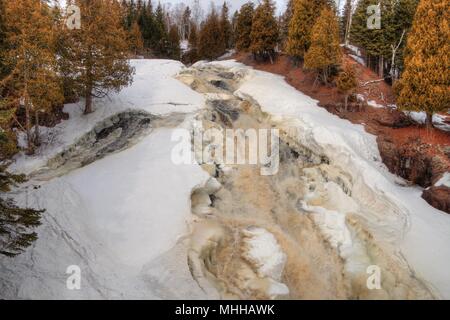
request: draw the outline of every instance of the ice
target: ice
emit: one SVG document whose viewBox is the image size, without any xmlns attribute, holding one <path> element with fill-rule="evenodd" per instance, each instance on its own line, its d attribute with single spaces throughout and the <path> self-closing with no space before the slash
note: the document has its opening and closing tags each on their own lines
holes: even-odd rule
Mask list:
<svg viewBox="0 0 450 320">
<path fill-rule="evenodd" d="M 445 172 L 442 176 L 435 184 L 435 186 L 439 187 L 440 186 L 445 186 L 450 188 L 450 172 Z"/>
</svg>

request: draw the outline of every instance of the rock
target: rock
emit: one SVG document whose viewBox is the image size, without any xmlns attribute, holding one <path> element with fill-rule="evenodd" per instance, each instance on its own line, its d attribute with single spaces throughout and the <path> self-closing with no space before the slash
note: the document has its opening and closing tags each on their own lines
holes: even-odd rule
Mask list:
<svg viewBox="0 0 450 320">
<path fill-rule="evenodd" d="M 426 200 L 428 203 L 434 207 L 447 213 L 450 213 L 450 188 L 445 186 L 441 186 L 437 187 L 433 186 L 423 191 L 422 198 Z"/>
<path fill-rule="evenodd" d="M 411 126 L 413 123 L 411 119 L 406 115 L 402 112 L 395 111 L 391 113 L 382 114 L 384 115 L 379 119 L 377 119 L 377 121 L 380 125 L 388 127 L 397 128 L 401 128 Z"/>
</svg>

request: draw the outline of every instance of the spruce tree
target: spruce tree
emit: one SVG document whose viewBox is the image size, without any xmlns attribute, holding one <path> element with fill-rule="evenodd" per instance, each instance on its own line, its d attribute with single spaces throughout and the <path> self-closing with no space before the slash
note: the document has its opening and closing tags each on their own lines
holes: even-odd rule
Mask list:
<svg viewBox="0 0 450 320">
<path fill-rule="evenodd" d="M 4 60 L 6 55 L 2 54 L 2 53 L 6 52 L 7 48 L 6 37 L 6 22 L 5 1 L 7 0 L 0 0 L 0 81 L 6 76 L 7 72 L 7 68 L 6 63 Z M 1 90 L 0 92 L 0 98 L 1 96 Z"/>
<path fill-rule="evenodd" d="M 176 60 L 180 60 L 181 53 L 180 44 L 180 39 L 177 26 L 175 25 L 171 25 L 168 35 L 168 58 Z"/>
<path fill-rule="evenodd" d="M 288 36 L 286 49 L 287 53 L 296 59 L 297 61 L 303 58 L 311 43 L 311 31 L 324 6 L 333 7 L 330 0 L 294 0 L 292 17 L 291 18 L 289 24 Z"/>
<path fill-rule="evenodd" d="M 344 65 L 344 69 L 340 72 L 336 82 L 339 92 L 343 93 L 345 97 L 345 109 L 347 112 L 348 108 L 348 98 L 354 91 L 357 87 L 358 83 L 355 75 L 355 71 L 353 67 L 349 64 Z"/>
<path fill-rule="evenodd" d="M 153 44 L 152 46 L 157 55 L 162 56 L 167 56 L 167 49 L 168 40 L 167 27 L 165 19 L 165 14 L 161 4 L 159 2 L 155 12 L 155 30 L 153 40 Z"/>
<path fill-rule="evenodd" d="M 231 24 L 229 20 L 229 10 L 227 5 L 224 1 L 222 8 L 220 20 L 220 23 L 221 37 L 224 42 L 225 48 L 227 49 L 231 48 L 232 34 L 232 29 Z"/>
<path fill-rule="evenodd" d="M 449 8 L 450 0 L 440 0 L 432 1 L 422 0 L 419 4 L 414 19 L 412 29 L 408 37 L 406 50 L 407 54 L 405 60 L 405 70 L 401 78 L 395 86 L 397 95 L 397 104 L 399 108 L 404 110 L 425 111 L 427 114 L 427 124 L 431 126 L 432 120 L 432 114 L 436 112 L 447 111 L 450 105 L 450 92 L 449 88 L 450 80 L 450 58 L 449 54 L 450 50 L 450 30 L 449 26 L 450 14 Z"/>
<path fill-rule="evenodd" d="M 293 15 L 294 7 L 294 0 L 288 0 L 287 6 L 285 11 L 281 18 L 280 25 L 280 40 L 283 49 L 286 49 L 289 31 L 289 25 Z"/>
<path fill-rule="evenodd" d="M 70 47 L 66 52 L 65 58 L 68 63 L 68 70 L 71 70 L 71 76 L 75 88 L 79 94 L 85 97 L 85 114 L 93 112 L 92 103 L 93 97 L 101 98 L 106 96 L 111 90 L 118 91 L 132 82 L 133 69 L 129 64 L 127 55 L 128 49 L 127 34 L 121 22 L 121 11 L 120 6 L 115 0 L 92 0 L 88 1 L 74 0 L 75 4 L 80 7 L 82 25 L 81 29 L 65 30 L 65 36 Z"/>
<path fill-rule="evenodd" d="M 250 37 L 252 29 L 252 24 L 254 12 L 254 5 L 252 2 L 248 2 L 241 7 L 239 13 L 236 24 L 235 38 L 236 44 L 236 49 L 239 51 L 244 51 L 249 49 L 251 44 L 251 37 Z"/>
<path fill-rule="evenodd" d="M 214 8 L 213 7 L 211 11 L 204 22 L 202 23 L 199 38 L 198 48 L 200 57 L 211 60 L 215 59 L 221 55 L 225 52 L 225 44 L 220 36 L 221 32 L 219 17 Z"/>
<path fill-rule="evenodd" d="M 278 32 L 278 24 L 275 15 L 275 10 L 274 3 L 270 0 L 265 0 L 256 8 L 253 18 L 251 36 L 250 34 L 251 42 L 250 49 L 255 57 L 269 58 L 272 63 L 275 55 L 275 49 L 277 45 L 279 33 Z"/>
<path fill-rule="evenodd" d="M 2 194 L 0 197 L 0 254 L 10 257 L 16 256 L 22 252 L 28 247 L 37 239 L 37 234 L 32 230 L 41 224 L 40 222 L 41 214 L 45 211 L 28 208 L 20 208 L 15 204 L 13 200 L 6 198 Z M 1 164 L 0 169 L 0 192 L 3 194 L 11 190 L 10 187 L 22 182 L 24 182 L 24 177 L 19 175 L 14 175 L 7 172 L 5 166 Z"/>
<path fill-rule="evenodd" d="M 139 54 L 143 51 L 144 47 L 144 43 L 142 35 L 141 30 L 137 22 L 133 22 L 132 26 L 128 32 L 128 37 L 129 49 L 134 55 L 138 55 Z"/>
<path fill-rule="evenodd" d="M 336 15 L 333 10 L 328 7 L 324 7 L 319 18 L 318 19 L 312 30 L 311 45 L 305 56 L 304 68 L 317 71 L 324 83 L 327 83 L 331 68 L 340 64 L 341 60 L 341 51 L 339 43 L 339 27 Z"/>
<path fill-rule="evenodd" d="M 396 19 L 394 15 L 395 11 L 394 8 L 397 0 L 360 0 L 353 15 L 350 38 L 353 43 L 364 49 L 365 52 L 368 57 L 368 65 L 371 66 L 371 62 L 370 57 L 375 57 L 377 60 L 376 65 L 379 76 L 383 78 L 386 65 L 386 61 L 390 59 L 392 51 L 391 45 L 398 42 L 396 30 Z M 374 5 L 379 5 L 381 14 L 381 28 L 368 28 L 367 23 L 369 16 L 367 13 L 367 8 Z"/>
<path fill-rule="evenodd" d="M 10 71 L 8 76 L 2 80 L 0 84 L 8 93 L 8 100 L 11 106 L 24 110 L 25 120 L 25 129 L 27 136 L 28 153 L 33 153 L 35 147 L 39 142 L 39 126 L 36 125 L 34 134 L 30 131 L 34 119 L 35 124 L 39 123 L 39 113 L 49 111 L 55 105 L 62 102 L 63 98 L 61 85 L 57 73 L 57 64 L 55 52 L 55 33 L 50 8 L 43 2 L 39 0 L 18 0 L 11 2 L 6 2 L 5 7 L 7 29 L 6 40 L 9 45 L 8 50 L 2 53 Z"/>
</svg>

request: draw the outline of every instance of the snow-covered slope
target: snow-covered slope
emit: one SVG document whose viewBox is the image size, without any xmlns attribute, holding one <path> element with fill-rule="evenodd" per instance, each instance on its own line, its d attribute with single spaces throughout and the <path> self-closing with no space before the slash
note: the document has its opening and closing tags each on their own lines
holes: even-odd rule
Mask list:
<svg viewBox="0 0 450 320">
<path fill-rule="evenodd" d="M 182 238 L 187 232 L 187 221 L 190 217 L 190 193 L 194 187 L 204 182 L 208 175 L 197 165 L 175 165 L 171 160 L 171 151 L 175 143 L 171 139 L 172 130 L 160 127 L 132 147 L 42 184 L 36 189 L 31 186 L 37 183 L 31 179 L 29 188 L 18 192 L 19 203 L 46 209 L 42 226 L 38 228 L 39 240 L 23 254 L 13 259 L 0 257 L 0 298 L 41 298 L 45 299 L 90 298 L 199 298 L 204 296 L 190 276 L 186 258 L 186 248 Z M 36 157 L 19 157 L 16 169 L 36 170 L 58 151 L 73 143 L 83 134 L 92 129 L 97 122 L 123 110 L 136 109 L 169 116 L 171 112 L 193 112 L 203 106 L 203 97 L 171 77 L 183 67 L 181 63 L 164 60 L 137 60 L 132 62 L 136 69 L 136 76 L 133 85 L 107 99 L 95 101 L 95 112 L 87 116 L 81 115 L 81 104 L 67 105 L 65 109 L 71 114 L 71 118 L 52 129 L 60 134 L 58 144 L 54 145 L 44 145 Z M 75 264 L 81 268 L 81 290 L 67 290 L 66 285 L 66 268 Z M 192 118 L 189 114 L 181 125 L 189 128 Z"/>
<path fill-rule="evenodd" d="M 131 110 L 142 110 L 155 115 L 165 116 L 171 113 L 187 113 L 200 109 L 204 104 L 204 98 L 173 78 L 184 66 L 181 62 L 170 60 L 132 60 L 131 64 L 136 70 L 134 77 L 133 84 L 117 93 L 113 92 L 108 97 L 101 99 L 94 99 L 94 113 L 83 117 L 84 101 L 82 100 L 78 103 L 65 105 L 64 111 L 70 115 L 69 121 L 64 121 L 52 129 L 42 128 L 44 135 L 43 145 L 37 152 L 35 157 L 22 157 L 9 169 L 14 169 L 20 172 L 29 173 L 44 165 L 48 159 L 52 158 L 56 153 L 60 152 L 73 143 L 84 134 L 91 130 L 100 121 L 120 112 Z"/>
</svg>

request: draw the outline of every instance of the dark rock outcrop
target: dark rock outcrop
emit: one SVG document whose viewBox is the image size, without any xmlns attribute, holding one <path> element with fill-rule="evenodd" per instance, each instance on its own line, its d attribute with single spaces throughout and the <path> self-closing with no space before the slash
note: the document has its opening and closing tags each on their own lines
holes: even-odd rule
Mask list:
<svg viewBox="0 0 450 320">
<path fill-rule="evenodd" d="M 437 187 L 433 186 L 423 191 L 422 198 L 426 200 L 432 206 L 450 214 L 450 188 L 445 186 L 441 186 Z"/>
</svg>

